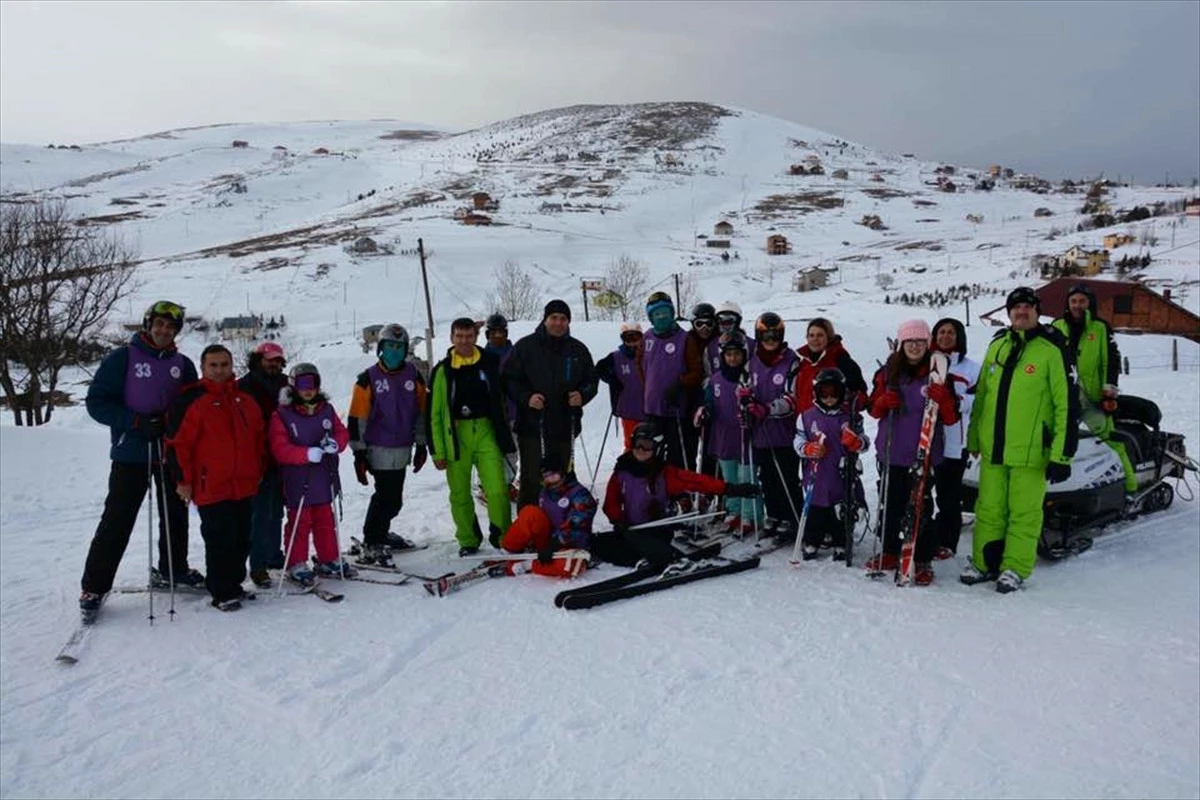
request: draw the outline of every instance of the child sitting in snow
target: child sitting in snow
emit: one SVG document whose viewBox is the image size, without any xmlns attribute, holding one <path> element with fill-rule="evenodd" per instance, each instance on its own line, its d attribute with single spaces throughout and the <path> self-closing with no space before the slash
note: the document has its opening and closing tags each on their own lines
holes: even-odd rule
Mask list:
<svg viewBox="0 0 1200 800">
<path fill-rule="evenodd" d="M 341 492 L 338 470 L 338 455 L 348 444 L 350 435 L 325 395 L 320 392 L 320 375 L 316 367 L 308 362 L 294 365 L 289 375 L 289 385 L 281 391 L 280 404 L 271 421 L 268 435 L 271 452 L 279 465 L 287 514 L 287 529 L 285 533 L 286 573 L 289 580 L 304 586 L 314 585 L 316 577 L 309 567 L 309 538 L 311 534 L 318 561 L 317 571 L 322 575 L 355 575 L 357 570 L 344 562 L 338 550 L 333 501 Z"/>
<path fill-rule="evenodd" d="M 523 507 L 501 541 L 502 548 L 512 554 L 534 550 L 539 556 L 532 562 L 509 562 L 509 575 L 525 570 L 551 577 L 576 577 L 586 569 L 593 521 L 597 508 L 596 500 L 588 490 L 580 484 L 573 472 L 567 472 L 558 454 L 548 453 L 541 461 L 542 488 L 538 503 Z"/>
<path fill-rule="evenodd" d="M 811 493 L 808 515 L 802 535 L 802 559 L 807 560 L 815 559 L 823 542 L 828 538 L 835 542 L 833 560 L 843 560 L 842 525 L 836 513 L 836 507 L 846 501 L 845 482 L 840 466 L 845 455 L 862 452 L 868 445 L 868 439 L 857 431 L 861 428 L 861 418 L 856 414 L 852 415 L 846 403 L 846 380 L 840 369 L 828 368 L 818 373 L 813 383 L 814 404 L 798 416 L 793 447 L 805 462 L 801 469 L 802 483 L 805 491 Z"/>
</svg>

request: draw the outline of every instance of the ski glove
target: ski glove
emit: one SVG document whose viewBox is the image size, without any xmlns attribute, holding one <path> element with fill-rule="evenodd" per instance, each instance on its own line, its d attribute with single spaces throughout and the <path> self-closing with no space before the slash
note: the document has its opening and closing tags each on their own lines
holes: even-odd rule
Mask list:
<svg viewBox="0 0 1200 800">
<path fill-rule="evenodd" d="M 165 418 L 160 414 L 153 415 L 137 415 L 134 419 L 134 428 L 144 437 L 148 439 L 157 439 L 162 437 L 165 431 Z"/>
<path fill-rule="evenodd" d="M 742 405 L 746 405 L 751 399 L 753 395 L 753 390 L 750 386 L 740 385 L 735 389 L 735 395 L 738 401 Z"/>
<path fill-rule="evenodd" d="M 320 447 L 324 454 L 336 455 L 339 449 L 336 440 L 327 434 L 322 440 Z"/>
<path fill-rule="evenodd" d="M 309 447 L 307 451 L 307 461 L 312 464 L 317 464 L 321 462 L 324 456 L 324 452 L 321 447 L 313 446 L 315 447 Z"/>
<path fill-rule="evenodd" d="M 821 459 L 826 455 L 827 451 L 824 444 L 819 441 L 808 441 L 803 445 L 801 454 L 803 458 L 816 459 Z"/>
<path fill-rule="evenodd" d="M 755 421 L 760 422 L 767 418 L 770 411 L 769 407 L 750 399 L 745 405 L 746 411 Z"/>
<path fill-rule="evenodd" d="M 874 401 L 872 407 L 873 415 L 877 418 L 882 418 L 892 411 L 898 410 L 902 407 L 903 403 L 901 395 L 896 390 L 888 389 L 878 395 Z"/>
<path fill-rule="evenodd" d="M 1061 483 L 1069 479 L 1071 475 L 1071 466 L 1068 464 L 1063 464 L 1055 462 L 1050 462 L 1046 468 L 1046 477 L 1049 484 L 1056 484 Z"/>
<path fill-rule="evenodd" d="M 936 403 L 941 421 L 945 424 L 953 424 L 957 419 L 956 399 L 952 390 L 945 384 L 931 383 L 928 387 L 927 392 L 929 399 Z"/>
<path fill-rule="evenodd" d="M 750 483 L 727 483 L 725 489 L 725 495 L 729 497 L 747 498 L 752 497 L 757 497 L 760 493 L 760 489 L 756 484 Z"/>
<path fill-rule="evenodd" d="M 847 424 L 843 423 L 841 430 L 841 435 L 840 439 L 843 447 L 848 453 L 858 453 L 864 448 L 865 444 L 864 438 L 855 433 Z"/>
<path fill-rule="evenodd" d="M 696 411 L 693 416 L 692 422 L 695 427 L 699 428 L 703 427 L 708 419 L 709 414 L 705 407 L 701 406 Z"/>
<path fill-rule="evenodd" d="M 556 549 L 555 543 L 552 538 L 545 546 L 537 550 L 537 561 L 545 566 L 552 563 L 555 557 Z"/>
<path fill-rule="evenodd" d="M 423 445 L 414 445 L 412 457 L 413 473 L 419 473 L 427 460 L 427 448 Z"/>
<path fill-rule="evenodd" d="M 359 483 L 364 486 L 369 485 L 367 477 L 370 470 L 366 451 L 355 451 L 354 458 L 354 466 L 356 477 Z"/>
</svg>

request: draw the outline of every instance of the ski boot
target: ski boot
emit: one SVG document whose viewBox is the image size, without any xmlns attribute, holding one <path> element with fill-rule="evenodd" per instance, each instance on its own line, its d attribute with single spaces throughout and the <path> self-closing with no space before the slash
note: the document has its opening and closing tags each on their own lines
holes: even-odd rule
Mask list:
<svg viewBox="0 0 1200 800">
<path fill-rule="evenodd" d="M 315 586 L 316 582 L 316 577 L 312 570 L 303 561 L 286 570 L 286 578 L 289 582 L 302 587 L 307 588 Z"/>
<path fill-rule="evenodd" d="M 263 589 L 270 588 L 273 584 L 272 579 L 267 569 L 250 570 L 249 578 L 257 588 Z"/>
<path fill-rule="evenodd" d="M 394 564 L 389 550 L 384 545 L 363 545 L 361 553 L 359 557 L 359 562 L 364 565 L 372 565 L 384 568 L 394 568 Z"/>
<path fill-rule="evenodd" d="M 929 586 L 934 582 L 935 576 L 931 563 L 925 562 L 915 564 L 914 583 L 917 586 Z"/>
<path fill-rule="evenodd" d="M 385 535 L 384 544 L 393 552 L 399 552 L 405 550 L 413 549 L 416 545 L 411 541 L 406 539 L 400 535 L 389 532 Z"/>
<path fill-rule="evenodd" d="M 785 543 L 794 541 L 797 535 L 797 527 L 795 522 L 791 520 L 780 520 L 773 534 L 779 542 Z"/>
<path fill-rule="evenodd" d="M 1022 588 L 1023 584 L 1023 579 L 1012 570 L 1006 570 L 1002 572 L 997 580 L 996 591 L 1003 594 L 1014 592 Z"/>
<path fill-rule="evenodd" d="M 80 593 L 79 602 L 79 606 L 83 624 L 88 625 L 94 622 L 104 598 L 102 594 L 84 591 Z"/>
<path fill-rule="evenodd" d="M 819 548 L 810 544 L 804 544 L 802 547 L 802 560 L 809 561 L 817 559 L 819 555 Z"/>
<path fill-rule="evenodd" d="M 471 547 L 463 546 L 459 548 L 458 555 L 461 558 L 474 555 L 478 552 L 480 546 L 476 545 Z"/>
<path fill-rule="evenodd" d="M 338 560 L 316 564 L 315 569 L 316 574 L 321 577 L 340 578 L 352 578 L 358 575 L 358 571 L 343 559 Z"/>
<path fill-rule="evenodd" d="M 893 572 L 899 567 L 899 556 L 895 554 L 881 553 L 872 557 L 865 563 L 864 568 L 869 572 L 882 573 Z"/>
<path fill-rule="evenodd" d="M 986 572 L 979 570 L 974 564 L 972 560 L 968 559 L 966 565 L 960 574 L 959 579 L 961 583 L 969 586 L 990 581 L 997 580 L 998 574 L 992 571 Z"/>
<path fill-rule="evenodd" d="M 212 606 L 223 612 L 231 612 L 240 610 L 242 607 L 242 601 L 240 597 L 217 601 L 219 600 L 214 599 L 210 602 Z"/>
</svg>

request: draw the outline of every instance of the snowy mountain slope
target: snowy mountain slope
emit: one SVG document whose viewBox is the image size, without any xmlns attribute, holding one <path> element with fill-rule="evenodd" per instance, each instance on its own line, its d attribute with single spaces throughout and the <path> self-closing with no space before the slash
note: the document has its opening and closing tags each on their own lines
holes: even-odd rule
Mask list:
<svg viewBox="0 0 1200 800">
<path fill-rule="evenodd" d="M 79 573 L 105 495 L 107 434 L 78 407 L 58 410 L 48 429 L 22 431 L 0 416 L 0 795 L 7 796 L 778 796 L 1200 796 L 1200 601 L 1196 587 L 1200 511 L 1195 500 L 1107 534 L 1080 559 L 1040 567 L 1024 593 L 1008 598 L 955 583 L 959 562 L 938 563 L 935 587 L 904 592 L 827 562 L 792 571 L 780 554 L 757 570 L 587 612 L 559 612 L 549 602 L 560 586 L 535 578 L 490 581 L 438 602 L 413 585 L 397 588 L 352 584 L 337 607 L 302 597 L 264 598 L 239 615 L 216 614 L 199 598 L 179 596 L 177 619 L 146 623 L 146 595 L 113 595 L 79 665 L 62 669 L 50 662 L 74 622 Z M 113 323 L 137 318 L 147 301 L 172 296 L 209 320 L 250 310 L 288 318 L 281 340 L 291 359 L 317 362 L 338 411 L 345 412 L 354 375 L 370 363 L 357 342 L 363 324 L 399 320 L 416 335 L 426 326 L 414 241 L 426 242 L 439 358 L 450 318 L 483 312 L 493 268 L 510 258 L 531 272 L 545 299 L 561 295 L 574 306 L 573 330 L 598 358 L 617 344 L 617 322 L 583 322 L 578 280 L 598 276 L 622 253 L 646 262 L 652 287 L 670 289 L 673 272 L 696 278 L 698 300 L 738 300 L 749 318 L 770 308 L 784 315 L 795 346 L 809 317 L 829 314 L 864 369 L 885 356 L 884 340 L 902 319 L 964 316 L 964 306 L 908 307 L 883 299 L 968 282 L 1002 293 L 1026 280 L 1027 255 L 1100 242 L 1101 232 L 1074 233 L 1082 195 L 1037 195 L 999 185 L 994 192 L 941 193 L 926 185 L 935 167 L 737 108 L 724 114 L 675 106 L 565 108 L 442 138 L 378 138 L 427 126 L 391 121 L 207 127 L 69 151 L 2 145 L 0 179 L 7 200 L 34 190 L 65 197 L 88 216 L 139 211 L 145 216 L 113 224 L 142 243 L 141 289 Z M 1170 372 L 1171 343 L 1161 336 L 1118 337 L 1133 369 L 1121 386 L 1162 404 L 1166 429 L 1184 432 L 1190 452 L 1200 451 L 1200 352 L 1180 341 L 1181 373 Z M 410 478 L 395 530 L 438 545 L 405 558 L 428 571 L 455 569 L 443 476 L 429 468 Z M 1200 220 L 1162 217 L 1112 230 L 1156 229 L 1155 261 L 1146 271 L 1188 308 L 1200 309 Z M 604 391 L 588 409 L 578 457 L 585 480 L 599 458 L 598 492 L 620 448 L 611 434 L 601 454 L 608 403 Z M 462 227 L 452 216 L 477 187 L 502 200 L 493 228 Z M 147 527 L 144 508 L 117 579 L 120 585 L 144 581 Z M 343 535 L 357 535 L 371 490 L 358 486 L 345 462 Z M 818 263 L 841 268 L 824 290 L 790 293 L 791 271 Z M 1113 208 L 1184 197 L 1182 189 L 1113 188 Z M 728 264 L 695 237 L 726 217 L 736 225 Z M 392 257 L 350 257 L 342 245 L 363 232 L 397 248 Z M 772 228 L 789 235 L 794 254 L 768 258 L 762 248 Z M 844 205 L 804 211 L 810 200 L 767 201 L 774 195 L 840 199 Z M 788 176 L 810 154 L 820 157 L 825 176 Z M 180 346 L 195 357 L 213 335 L 187 330 Z M 981 358 L 991 329 L 970 326 L 970 355 Z M 1001 293 L 972 300 L 971 317 L 1004 301 Z M 856 223 L 867 213 L 880 214 L 889 230 L 872 231 Z M 199 567 L 204 556 L 193 511 L 191 559 Z M 82 395 L 88 376 L 81 370 L 64 389 Z M 654 119 L 662 144 L 637 142 Z M 567 177 L 578 181 L 541 195 L 542 186 Z M 533 320 L 512 323 L 514 338 L 531 331 Z M 880 290 L 876 272 L 892 274 L 894 286 Z M 544 202 L 563 203 L 563 213 L 541 213 Z M 714 123 L 691 137 L 697 115 Z M 796 207 L 776 215 L 760 204 Z M 1052 227 L 1072 231 L 1045 242 Z"/>
</svg>

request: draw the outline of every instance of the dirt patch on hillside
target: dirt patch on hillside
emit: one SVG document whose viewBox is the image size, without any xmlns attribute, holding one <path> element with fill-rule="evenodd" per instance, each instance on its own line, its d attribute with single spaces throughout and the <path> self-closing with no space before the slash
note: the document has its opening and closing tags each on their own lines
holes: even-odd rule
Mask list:
<svg viewBox="0 0 1200 800">
<path fill-rule="evenodd" d="M 276 250 L 334 245 L 355 240 L 363 236 L 378 235 L 378 230 L 372 227 L 354 226 L 347 228 L 328 228 L 319 224 L 242 240 L 197 251 L 194 255 L 202 258 L 225 255 L 232 257 L 242 257 L 258 253 L 268 253 Z"/>
<path fill-rule="evenodd" d="M 101 215 L 89 217 L 81 217 L 75 221 L 75 225 L 85 227 L 112 224 L 146 217 L 145 213 L 139 210 L 107 215 Z"/>
<path fill-rule="evenodd" d="M 844 200 L 839 194 L 831 191 L 815 191 L 798 194 L 783 194 L 771 195 L 759 201 L 754 208 L 765 216 L 779 216 L 787 214 L 806 214 L 818 210 L 826 210 L 844 207 Z"/>
<path fill-rule="evenodd" d="M 933 251 L 939 251 L 944 249 L 943 244 L 939 241 L 925 240 L 900 244 L 894 248 L 898 251 L 908 251 L 922 249 Z"/>
<path fill-rule="evenodd" d="M 378 138 L 384 140 L 421 141 L 434 141 L 444 138 L 444 134 L 436 131 L 400 129 L 382 134 Z"/>
<path fill-rule="evenodd" d="M 150 164 L 140 163 L 135 165 L 121 169 L 98 173 L 70 181 L 65 184 L 66 186 L 77 187 L 82 187 L 97 182 L 125 175 L 148 170 L 150 169 Z"/>
<path fill-rule="evenodd" d="M 862 189 L 862 193 L 872 198 L 885 200 L 890 199 L 910 196 L 909 193 L 897 189 L 886 187 L 870 187 Z"/>
</svg>

